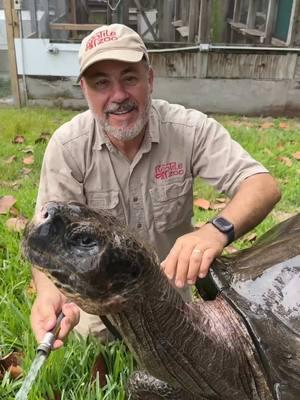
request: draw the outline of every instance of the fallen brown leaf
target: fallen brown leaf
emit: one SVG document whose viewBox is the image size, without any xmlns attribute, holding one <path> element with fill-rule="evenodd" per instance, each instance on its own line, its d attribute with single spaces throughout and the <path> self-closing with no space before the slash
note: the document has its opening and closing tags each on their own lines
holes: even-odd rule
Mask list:
<svg viewBox="0 0 300 400">
<path fill-rule="evenodd" d="M 16 135 L 12 141 L 12 143 L 16 144 L 20 144 L 24 143 L 25 139 L 23 135 Z"/>
<path fill-rule="evenodd" d="M 276 147 L 277 147 L 277 149 L 281 151 L 285 149 L 285 148 L 284 144 L 280 143 L 278 143 Z"/>
<path fill-rule="evenodd" d="M 10 164 L 14 161 L 15 161 L 17 157 L 15 156 L 17 155 L 12 155 L 12 156 L 5 160 L 4 163 L 6 164 Z"/>
<path fill-rule="evenodd" d="M 224 253 L 231 254 L 235 253 L 239 250 L 232 245 L 227 246 L 224 250 L 226 252 Z"/>
<path fill-rule="evenodd" d="M 20 365 L 11 365 L 8 369 L 8 370 L 10 374 L 13 379 L 16 379 L 22 375 L 23 371 L 23 370 Z"/>
<path fill-rule="evenodd" d="M 295 213 L 291 213 L 282 211 L 273 210 L 272 212 L 272 216 L 279 222 L 285 221 L 286 220 L 295 215 Z"/>
<path fill-rule="evenodd" d="M 226 203 L 227 201 L 227 199 L 223 197 L 219 197 L 221 198 L 216 198 L 216 202 L 221 203 Z"/>
<path fill-rule="evenodd" d="M 243 124 L 242 121 L 236 120 L 226 120 L 226 125 L 228 126 L 235 127 L 239 127 Z"/>
<path fill-rule="evenodd" d="M 6 214 L 10 209 L 16 202 L 16 200 L 13 196 L 9 195 L 7 195 L 0 198 L 0 214 Z"/>
<path fill-rule="evenodd" d="M 34 163 L 34 158 L 33 156 L 30 156 L 23 158 L 23 163 L 27 165 L 30 165 Z"/>
<path fill-rule="evenodd" d="M 22 174 L 24 175 L 28 175 L 32 170 L 32 169 L 24 167 L 23 169 L 22 167 Z"/>
<path fill-rule="evenodd" d="M 23 354 L 20 352 L 12 352 L 1 358 L 0 359 L 0 379 L 2 379 L 6 371 L 8 371 L 13 379 L 17 379 L 23 372 L 23 371 L 20 365 L 23 357 Z"/>
<path fill-rule="evenodd" d="M 257 236 L 255 232 L 251 232 L 247 234 L 244 238 L 244 240 L 247 240 L 245 241 L 251 242 L 255 241 Z"/>
<path fill-rule="evenodd" d="M 106 367 L 105 359 L 101 353 L 99 353 L 92 368 L 91 372 L 91 376 L 93 380 L 97 379 L 98 376 L 100 386 L 103 387 L 105 386 L 107 382 L 106 377 L 107 372 Z"/>
<path fill-rule="evenodd" d="M 298 151 L 293 154 L 293 158 L 299 161 L 300 161 L 300 151 Z"/>
<path fill-rule="evenodd" d="M 0 181 L 0 186 L 5 187 L 16 189 L 17 188 L 20 186 L 21 182 L 20 180 L 15 180 L 17 181 Z"/>
<path fill-rule="evenodd" d="M 28 221 L 29 220 L 22 216 L 18 216 L 20 217 L 12 218 L 8 219 L 5 224 L 8 229 L 15 232 L 19 232 L 23 231 Z"/>
<path fill-rule="evenodd" d="M 51 397 L 47 396 L 47 399 L 44 400 L 61 400 L 62 396 L 62 393 L 56 390 L 55 389 L 54 391 L 52 387 L 53 395 L 53 397 L 51 394 Z"/>
<path fill-rule="evenodd" d="M 14 217 L 18 217 L 20 213 L 19 214 L 19 210 L 15 207 L 14 206 L 10 208 L 9 213 L 10 215 Z"/>
<path fill-rule="evenodd" d="M 265 121 L 267 122 L 263 122 L 260 126 L 261 129 L 269 129 L 273 127 L 274 127 L 274 123 L 273 122 Z"/>
<path fill-rule="evenodd" d="M 214 210 L 221 210 L 225 208 L 226 207 L 226 203 L 214 203 L 210 205 L 210 208 Z"/>
<path fill-rule="evenodd" d="M 51 134 L 47 132 L 42 132 L 40 135 L 35 141 L 36 144 L 41 143 L 46 143 L 49 139 L 51 136 Z"/>
<path fill-rule="evenodd" d="M 289 167 L 293 166 L 292 165 L 292 160 L 285 156 L 279 156 L 277 159 L 284 164 Z"/>
<path fill-rule="evenodd" d="M 279 125 L 280 128 L 283 129 L 287 129 L 289 127 L 287 123 L 285 122 L 280 122 Z"/>
<path fill-rule="evenodd" d="M 208 200 L 200 198 L 196 199 L 195 199 L 193 203 L 196 206 L 203 209 L 208 210 L 210 207 L 210 202 Z"/>
</svg>

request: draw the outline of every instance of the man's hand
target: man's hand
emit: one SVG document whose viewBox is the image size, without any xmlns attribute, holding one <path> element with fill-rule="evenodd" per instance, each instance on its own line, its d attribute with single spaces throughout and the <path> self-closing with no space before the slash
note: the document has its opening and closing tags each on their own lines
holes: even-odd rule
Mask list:
<svg viewBox="0 0 300 400">
<path fill-rule="evenodd" d="M 169 254 L 161 265 L 169 279 L 175 279 L 175 285 L 178 287 L 184 287 L 185 283 L 194 284 L 198 275 L 201 278 L 205 277 L 212 262 L 217 256 L 221 254 L 227 243 L 227 239 L 226 235 L 220 232 L 211 224 L 206 224 L 197 231 L 182 236 L 177 239 Z M 267 173 L 260 173 L 247 178 L 241 183 L 237 192 L 220 214 L 234 225 L 235 239 L 247 232 L 259 223 L 271 210 L 274 205 L 280 198 L 280 192 L 273 177 Z"/>
<path fill-rule="evenodd" d="M 53 349 L 56 349 L 62 346 L 65 339 L 73 328 L 79 321 L 79 308 L 73 303 L 66 303 L 62 296 L 59 298 L 48 298 L 48 296 L 38 296 L 32 308 L 31 315 L 31 322 L 32 328 L 38 342 L 39 344 L 47 332 L 54 328 L 57 318 L 57 316 L 60 312 L 61 309 L 65 316 L 61 322 L 59 333 L 53 345 Z"/>
<path fill-rule="evenodd" d="M 66 303 L 66 298 L 61 293 L 47 277 L 39 271 L 35 270 L 34 275 L 37 285 L 37 297 L 32 307 L 31 314 L 31 322 L 32 328 L 38 342 L 39 344 L 46 333 L 54 328 L 56 323 L 57 317 L 62 310 L 65 316 L 61 321 L 60 330 L 52 348 L 56 349 L 62 346 L 65 339 L 73 328 L 78 324 L 80 316 L 79 308 L 73 303 Z"/>
<path fill-rule="evenodd" d="M 186 284 L 195 284 L 197 277 L 201 278 L 205 277 L 212 262 L 217 256 L 221 254 L 227 242 L 227 238 L 226 235 L 220 232 L 211 224 L 206 224 L 197 231 L 182 236 L 178 238 L 165 260 L 160 264 L 167 276 L 170 280 L 174 279 L 175 284 L 178 288 L 182 288 Z"/>
</svg>

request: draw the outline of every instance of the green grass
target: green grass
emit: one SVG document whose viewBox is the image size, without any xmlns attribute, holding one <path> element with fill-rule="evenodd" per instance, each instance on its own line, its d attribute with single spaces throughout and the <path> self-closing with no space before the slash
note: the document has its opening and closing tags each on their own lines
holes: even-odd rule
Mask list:
<svg viewBox="0 0 300 400">
<path fill-rule="evenodd" d="M 70 335 L 68 342 L 62 349 L 51 354 L 33 387 L 29 397 L 30 400 L 55 399 L 55 392 L 61 392 L 61 399 L 70 400 L 92 399 L 121 400 L 125 398 L 124 386 L 128 376 L 133 367 L 133 359 L 126 351 L 121 343 L 116 342 L 104 348 L 93 339 L 85 341 Z M 9 108 L 0 110 L 0 196 L 13 195 L 17 200 L 15 205 L 21 214 L 28 218 L 32 216 L 34 208 L 41 163 L 46 143 L 34 143 L 43 132 L 51 132 L 76 113 L 54 109 L 27 109 L 17 110 Z M 229 129 L 233 137 L 245 147 L 251 154 L 268 168 L 279 181 L 283 195 L 282 199 L 275 209 L 255 230 L 259 236 L 277 222 L 282 216 L 299 211 L 300 199 L 300 161 L 295 160 L 292 154 L 299 150 L 299 134 L 300 120 L 267 119 L 275 125 L 268 129 L 263 129 L 264 120 L 258 118 L 224 117 L 216 118 Z M 36 343 L 31 331 L 29 319 L 30 309 L 34 298 L 27 289 L 30 278 L 29 264 L 22 259 L 19 247 L 21 238 L 20 234 L 8 231 L 4 224 L 10 215 L 0 215 L 0 357 L 15 349 L 24 353 L 23 367 L 26 375 L 35 355 Z M 99 352 L 103 353 L 109 365 L 109 378 L 107 387 L 103 392 L 96 383 L 91 382 L 90 371 L 96 356 Z M 0 383 L 0 399 L 8 400 L 13 398 L 21 385 L 22 379 L 13 381 L 7 374 Z M 198 180 L 195 186 L 195 196 L 205 198 L 213 202 L 220 195 Z M 32 150 L 35 161 L 33 165 L 27 166 L 33 170 L 26 176 L 21 172 L 24 166 L 22 161 L 28 149 Z M 205 221 L 216 212 L 195 210 L 195 220 Z M 17 135 L 24 135 L 25 143 L 13 145 L 12 140 Z M 289 157 L 292 163 L 290 167 L 281 162 L 277 157 Z M 242 239 L 237 242 L 238 247 L 244 247 L 248 243 Z M 16 156 L 16 160 L 8 164 L 4 162 L 11 156 Z"/>
</svg>

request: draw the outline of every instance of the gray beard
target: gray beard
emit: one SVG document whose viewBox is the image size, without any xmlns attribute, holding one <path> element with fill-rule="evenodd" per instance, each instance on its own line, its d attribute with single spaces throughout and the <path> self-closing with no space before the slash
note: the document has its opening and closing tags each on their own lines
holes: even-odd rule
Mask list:
<svg viewBox="0 0 300 400">
<path fill-rule="evenodd" d="M 152 97 L 153 96 L 149 95 L 144 109 L 142 113 L 134 124 L 135 125 L 128 127 L 125 123 L 123 127 L 114 127 L 109 124 L 107 120 L 102 119 L 98 117 L 96 112 L 89 107 L 95 119 L 99 125 L 104 131 L 108 136 L 111 136 L 117 140 L 126 142 L 132 140 L 138 136 L 143 130 L 148 122 L 151 108 L 152 101 Z"/>
</svg>

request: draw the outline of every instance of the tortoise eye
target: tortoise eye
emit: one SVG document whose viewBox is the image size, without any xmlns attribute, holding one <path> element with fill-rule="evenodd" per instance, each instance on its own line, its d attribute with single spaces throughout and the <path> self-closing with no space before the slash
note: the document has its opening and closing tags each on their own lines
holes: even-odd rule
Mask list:
<svg viewBox="0 0 300 400">
<path fill-rule="evenodd" d="M 84 248 L 91 248 L 97 245 L 98 243 L 97 241 L 92 235 L 88 234 L 79 234 L 77 233 L 71 237 L 69 241 L 70 243 L 73 247 Z"/>
<path fill-rule="evenodd" d="M 82 237 L 81 238 L 81 244 L 85 246 L 89 246 L 94 244 L 93 243 L 96 241 L 91 237 L 92 236 L 86 235 Z"/>
</svg>

